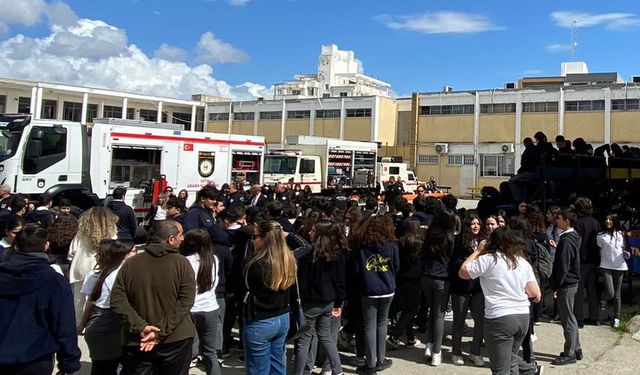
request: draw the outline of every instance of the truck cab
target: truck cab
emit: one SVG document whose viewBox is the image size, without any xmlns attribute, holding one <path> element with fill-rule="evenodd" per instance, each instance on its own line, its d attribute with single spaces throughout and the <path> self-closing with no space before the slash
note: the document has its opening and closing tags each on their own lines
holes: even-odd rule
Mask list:
<svg viewBox="0 0 640 375">
<path fill-rule="evenodd" d="M 390 177 L 395 177 L 395 179 L 401 181 L 403 188 L 405 192 L 416 192 L 419 182 L 414 172 L 410 168 L 408 164 L 403 162 L 401 158 L 395 157 L 382 157 L 378 163 L 378 179 L 381 183 L 383 189 Z"/>
<path fill-rule="evenodd" d="M 303 155 L 301 151 L 283 150 L 272 150 L 265 156 L 263 177 L 266 184 L 272 185 L 279 182 L 293 186 L 299 183 L 303 189 L 305 185 L 309 185 L 313 193 L 320 193 L 322 180 L 322 168 L 320 156 L 308 155 Z"/>
</svg>

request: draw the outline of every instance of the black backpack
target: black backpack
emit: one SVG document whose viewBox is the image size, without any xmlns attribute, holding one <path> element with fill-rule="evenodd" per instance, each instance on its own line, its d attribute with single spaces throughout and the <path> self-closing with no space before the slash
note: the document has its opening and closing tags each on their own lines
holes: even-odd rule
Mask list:
<svg viewBox="0 0 640 375">
<path fill-rule="evenodd" d="M 538 270 L 539 274 L 542 278 L 547 279 L 551 276 L 553 268 L 553 259 L 549 251 L 545 245 L 539 242 L 534 240 L 534 243 L 536 247 L 538 255 Z"/>
</svg>

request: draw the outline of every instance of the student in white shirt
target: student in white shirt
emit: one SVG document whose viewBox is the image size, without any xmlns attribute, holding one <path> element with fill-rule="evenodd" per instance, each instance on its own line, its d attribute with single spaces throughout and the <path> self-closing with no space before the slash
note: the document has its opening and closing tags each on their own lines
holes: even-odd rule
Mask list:
<svg viewBox="0 0 640 375">
<path fill-rule="evenodd" d="M 92 363 L 91 375 L 111 374 L 116 375 L 118 367 L 122 360 L 121 329 L 120 320 L 111 312 L 110 305 L 111 291 L 120 267 L 127 259 L 135 254 L 135 247 L 116 240 L 108 239 L 100 242 L 96 255 L 97 268 L 87 274 L 84 279 L 81 290 L 82 295 L 88 296 L 81 319 L 78 325 L 78 332 L 85 330 L 84 337 L 87 343 Z"/>
<path fill-rule="evenodd" d="M 194 272 L 197 286 L 194 305 L 191 310 L 199 341 L 199 351 L 202 356 L 206 375 L 220 375 L 221 371 L 217 357 L 216 342 L 217 337 L 220 333 L 218 329 L 219 319 L 218 311 L 219 307 L 216 298 L 215 290 L 218 283 L 218 258 L 214 255 L 211 239 L 207 230 L 202 228 L 197 228 L 189 231 L 185 234 L 181 249 L 181 253 L 189 260 Z"/>
<path fill-rule="evenodd" d="M 467 258 L 460 268 L 458 275 L 463 279 L 479 279 L 485 298 L 485 339 L 493 374 L 508 374 L 512 373 L 529 374 L 536 374 L 541 371 L 541 367 L 525 361 L 517 354 L 529 327 L 530 307 L 530 299 L 538 303 L 541 298 L 541 293 L 531 266 L 525 258 L 525 246 L 512 230 L 505 228 L 497 228 L 484 248 L 478 249 Z"/>
<path fill-rule="evenodd" d="M 617 215 L 613 214 L 608 214 L 605 218 L 603 225 L 604 230 L 597 235 L 597 244 L 600 249 L 600 269 L 605 282 L 605 287 L 601 299 L 601 309 L 606 310 L 608 301 L 614 300 L 614 313 L 612 325 L 616 328 L 620 325 L 621 295 L 622 280 L 624 273 L 628 268 L 626 260 L 631 254 L 626 250 L 624 233 L 621 228 Z"/>
</svg>

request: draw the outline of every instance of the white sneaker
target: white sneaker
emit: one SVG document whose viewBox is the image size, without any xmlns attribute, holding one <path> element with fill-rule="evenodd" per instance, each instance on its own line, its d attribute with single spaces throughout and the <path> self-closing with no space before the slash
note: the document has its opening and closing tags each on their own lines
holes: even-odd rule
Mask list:
<svg viewBox="0 0 640 375">
<path fill-rule="evenodd" d="M 464 361 L 462 357 L 457 355 L 452 355 L 452 363 L 457 366 L 461 366 L 464 365 Z"/>
<path fill-rule="evenodd" d="M 613 322 L 613 328 L 619 328 L 620 324 L 620 319 L 615 318 Z"/>
<path fill-rule="evenodd" d="M 480 367 L 484 367 L 485 365 L 485 363 L 483 357 L 480 355 L 470 354 L 469 357 L 469 359 L 473 362 L 475 366 Z"/>
<path fill-rule="evenodd" d="M 427 358 L 431 358 L 433 353 L 432 354 L 433 348 L 433 343 L 426 343 L 426 347 L 424 355 Z"/>
<path fill-rule="evenodd" d="M 322 375 L 332 375 L 332 371 L 330 370 L 326 371 L 322 371 Z"/>
<path fill-rule="evenodd" d="M 432 366 L 439 366 L 442 362 L 442 354 L 441 352 L 439 353 L 433 353 L 431 363 Z"/>
<path fill-rule="evenodd" d="M 532 334 L 531 337 L 531 342 L 534 343 L 538 340 L 537 336 L 536 334 Z"/>
</svg>

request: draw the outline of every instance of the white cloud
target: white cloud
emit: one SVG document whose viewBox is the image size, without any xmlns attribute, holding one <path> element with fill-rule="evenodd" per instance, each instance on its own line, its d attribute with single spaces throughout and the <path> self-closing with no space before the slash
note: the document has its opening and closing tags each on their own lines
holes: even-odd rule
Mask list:
<svg viewBox="0 0 640 375">
<path fill-rule="evenodd" d="M 571 46 L 572 45 L 568 44 L 554 43 L 556 44 L 550 44 L 545 46 L 545 50 L 548 52 L 552 53 L 556 53 L 565 52 L 571 50 Z"/>
<path fill-rule="evenodd" d="M 184 61 L 186 57 L 187 53 L 184 49 L 174 46 L 163 43 L 154 53 L 154 57 L 159 59 L 163 59 L 171 61 Z"/>
<path fill-rule="evenodd" d="M 234 47 L 230 44 L 216 38 L 214 34 L 210 32 L 205 32 L 201 37 L 197 45 L 196 54 L 197 52 L 197 61 L 203 63 L 240 63 L 248 61 L 249 57 L 247 53 L 240 49 Z"/>
<path fill-rule="evenodd" d="M 46 7 L 48 8 L 45 11 L 49 20 L 50 24 L 55 25 L 69 26 L 72 25 L 78 21 L 78 17 L 68 4 L 61 1 L 56 1 Z"/>
<path fill-rule="evenodd" d="M 42 13 L 47 6 L 44 0 L 22 0 L 18 1 L 14 0 L 0 0 L 0 21 L 6 25 L 13 24 L 17 24 L 25 26 L 32 26 L 38 22 Z"/>
<path fill-rule="evenodd" d="M 153 11 L 152 13 L 157 16 L 160 16 L 161 14 L 162 13 L 158 10 L 153 10 Z"/>
<path fill-rule="evenodd" d="M 502 30 L 503 28 L 495 25 L 486 17 L 482 15 L 450 11 L 444 11 L 440 12 L 427 12 L 416 15 L 399 16 L 381 15 L 376 18 L 388 27 L 394 29 L 418 32 L 429 34 L 456 33 L 475 33 L 496 30 Z"/>
<path fill-rule="evenodd" d="M 178 48 L 169 45 L 161 46 L 158 50 L 166 55 L 153 57 L 147 55 L 134 44 L 130 44 L 124 31 L 98 20 L 80 19 L 73 25 L 52 25 L 49 35 L 33 38 L 21 34 L 0 41 L 0 77 L 37 80 L 111 89 L 145 94 L 187 99 L 194 93 L 200 93 L 237 99 L 249 99 L 257 96 L 270 97 L 273 89 L 260 84 L 248 82 L 235 86 L 214 77 L 212 67 L 206 64 L 191 66 L 181 61 L 172 61 L 167 57 L 177 57 Z M 246 52 L 240 55 L 246 57 Z M 167 55 L 168 51 L 174 54 Z"/>
<path fill-rule="evenodd" d="M 592 27 L 603 25 L 606 28 L 610 30 L 615 30 L 626 29 L 640 26 L 640 21 L 636 14 L 628 13 L 612 13 L 592 14 L 584 12 L 574 11 L 557 11 L 550 14 L 551 18 L 557 26 L 568 28 L 572 27 L 573 21 L 576 21 L 575 26 L 579 28 Z"/>
<path fill-rule="evenodd" d="M 229 4 L 235 6 L 243 6 L 249 3 L 252 0 L 228 0 Z"/>
</svg>

